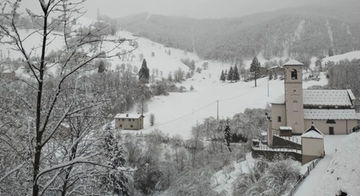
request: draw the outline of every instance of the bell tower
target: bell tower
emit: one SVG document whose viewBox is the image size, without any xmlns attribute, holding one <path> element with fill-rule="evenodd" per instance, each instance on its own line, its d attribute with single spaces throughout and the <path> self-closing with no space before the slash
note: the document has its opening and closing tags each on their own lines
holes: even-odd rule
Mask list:
<svg viewBox="0 0 360 196">
<path fill-rule="evenodd" d="M 291 60 L 284 64 L 285 76 L 285 97 L 286 119 L 286 125 L 292 128 L 292 134 L 302 134 L 304 131 L 304 124 L 303 99 L 302 78 L 303 64 L 295 60 Z"/>
</svg>

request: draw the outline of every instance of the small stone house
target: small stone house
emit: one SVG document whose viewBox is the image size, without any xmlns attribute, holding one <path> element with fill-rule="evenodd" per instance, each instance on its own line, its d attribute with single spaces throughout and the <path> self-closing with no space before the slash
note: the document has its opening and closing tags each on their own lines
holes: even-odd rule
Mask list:
<svg viewBox="0 0 360 196">
<path fill-rule="evenodd" d="M 144 116 L 140 114 L 126 114 L 120 113 L 122 114 L 118 114 L 114 117 L 115 121 L 115 129 L 134 130 L 139 130 L 144 128 L 144 120 L 143 122 Z"/>
<path fill-rule="evenodd" d="M 302 164 L 304 164 L 313 160 L 317 158 L 322 157 L 325 155 L 324 146 L 324 134 L 313 125 L 301 135 L 302 151 Z"/>
</svg>

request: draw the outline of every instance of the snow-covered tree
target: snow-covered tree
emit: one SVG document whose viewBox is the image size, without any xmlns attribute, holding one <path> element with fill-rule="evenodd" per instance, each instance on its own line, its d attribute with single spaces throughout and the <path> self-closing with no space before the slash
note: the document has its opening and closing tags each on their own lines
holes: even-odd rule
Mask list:
<svg viewBox="0 0 360 196">
<path fill-rule="evenodd" d="M 253 72 L 254 74 L 255 84 L 255 88 L 257 85 L 257 79 L 260 72 L 260 63 L 257 58 L 256 56 L 255 56 L 252 61 L 251 65 L 250 66 L 250 72 Z"/>
<path fill-rule="evenodd" d="M 233 76 L 233 80 L 238 81 L 240 80 L 240 77 L 238 69 L 236 65 L 234 67 L 233 73 L 234 71 Z"/>
<path fill-rule="evenodd" d="M 234 72 L 232 67 L 231 66 L 228 72 L 227 79 L 228 80 L 231 82 L 233 82 L 234 78 Z"/>
<path fill-rule="evenodd" d="M 155 122 L 155 116 L 152 112 L 150 115 L 149 121 L 151 126 L 153 126 Z"/>
<path fill-rule="evenodd" d="M 220 80 L 223 82 L 225 82 L 226 78 L 225 77 L 224 71 L 223 69 L 220 76 Z"/>
<path fill-rule="evenodd" d="M 89 132 L 98 130 L 99 126 L 88 122 L 88 118 L 101 116 L 102 107 L 106 100 L 87 84 L 81 81 L 87 78 L 80 73 L 96 59 L 109 58 L 118 54 L 107 53 L 122 44 L 127 39 L 109 38 L 95 27 L 89 28 L 87 32 L 75 33 L 75 29 L 71 27 L 71 21 L 84 13 L 81 9 L 84 1 L 42 0 L 37 1 L 38 9 L 31 10 L 27 9 L 25 14 L 35 23 L 37 28 L 25 35 L 20 32 L 18 18 L 22 1 L 6 0 L 2 7 L 3 12 L 0 27 L 0 44 L 11 44 L 24 60 L 23 66 L 29 69 L 29 76 L 13 84 L 18 86 L 16 91 L 13 90 L 1 98 L 11 101 L 0 105 L 2 111 L 10 111 L 1 115 L 0 126 L 2 130 L 0 148 L 7 149 L 4 162 L 12 163 L 0 168 L 0 181 L 1 193 L 5 195 L 49 195 L 60 194 L 65 195 L 75 193 L 85 195 L 100 194 L 90 174 L 97 171 L 95 167 L 108 167 L 102 164 L 95 149 L 97 142 L 89 142 L 95 134 Z M 46 58 L 53 39 L 51 35 L 57 26 L 62 26 L 61 39 L 64 46 L 58 46 L 59 50 L 58 57 L 51 60 Z M 30 49 L 25 46 L 25 42 L 33 38 L 31 36 L 40 36 L 41 42 L 35 47 Z M 108 50 L 100 46 L 105 42 L 109 42 L 113 47 Z M 51 76 L 52 67 L 58 67 L 59 75 Z M 72 121 L 82 126 L 71 125 Z"/>
<path fill-rule="evenodd" d="M 149 83 L 150 73 L 149 68 L 148 70 L 146 59 L 143 59 L 141 69 L 140 67 L 139 74 L 139 80 L 144 83 Z"/>
<path fill-rule="evenodd" d="M 103 145 L 105 161 L 110 168 L 106 170 L 106 174 L 101 176 L 101 182 L 105 189 L 113 194 L 117 195 L 128 196 L 133 195 L 129 183 L 132 179 L 130 176 L 126 175 L 127 170 L 125 166 L 125 152 L 123 148 L 119 143 L 119 139 L 115 138 L 114 134 L 109 130 L 107 134 L 104 137 Z"/>
</svg>

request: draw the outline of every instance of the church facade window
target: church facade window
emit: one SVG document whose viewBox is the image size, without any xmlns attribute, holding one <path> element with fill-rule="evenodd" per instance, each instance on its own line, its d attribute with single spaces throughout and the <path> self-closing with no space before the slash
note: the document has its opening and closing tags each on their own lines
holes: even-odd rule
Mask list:
<svg viewBox="0 0 360 196">
<path fill-rule="evenodd" d="M 291 72 L 291 79 L 293 80 L 297 80 L 297 70 L 295 69 L 294 68 Z"/>
</svg>

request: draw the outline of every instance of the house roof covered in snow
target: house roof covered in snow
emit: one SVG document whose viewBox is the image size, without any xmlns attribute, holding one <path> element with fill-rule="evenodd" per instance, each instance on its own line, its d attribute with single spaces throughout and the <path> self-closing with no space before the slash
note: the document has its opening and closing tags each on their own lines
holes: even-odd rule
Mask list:
<svg viewBox="0 0 360 196">
<path fill-rule="evenodd" d="M 312 126 L 300 136 L 303 138 L 303 137 L 310 138 L 317 138 L 321 139 L 325 137 L 324 136 L 323 133 L 319 130 L 313 125 Z"/>
<path fill-rule="evenodd" d="M 279 129 L 282 130 L 292 130 L 292 127 L 290 126 L 280 126 Z"/>
<path fill-rule="evenodd" d="M 330 106 L 350 106 L 352 105 L 351 100 L 355 98 L 351 90 L 303 90 L 303 104 L 306 105 L 320 105 L 325 106 L 323 105 Z"/>
<path fill-rule="evenodd" d="M 303 63 L 300 62 L 296 60 L 292 59 L 293 60 L 290 60 L 283 65 L 284 66 L 295 65 L 299 65 L 303 66 Z"/>
<path fill-rule="evenodd" d="M 141 117 L 143 115 L 139 114 L 130 114 L 120 113 L 118 114 L 113 118 L 117 119 L 119 118 L 124 119 L 122 118 L 127 119 L 137 119 Z"/>
<path fill-rule="evenodd" d="M 272 101 L 271 104 L 284 104 L 285 102 L 285 95 L 283 94 L 281 95 Z"/>
<path fill-rule="evenodd" d="M 305 90 L 304 88 L 303 93 L 303 103 L 304 105 L 317 106 L 352 106 L 352 101 L 356 100 L 354 95 L 350 89 L 344 90 Z M 278 97 L 271 102 L 273 104 L 284 104 L 285 102 L 285 97 L 283 93 L 282 95 Z"/>
<path fill-rule="evenodd" d="M 358 119 L 358 115 L 356 113 L 354 109 L 304 109 L 304 119 L 316 119 L 318 120 L 323 119 L 321 120 L 328 119 L 338 120 L 353 119 Z"/>
</svg>

